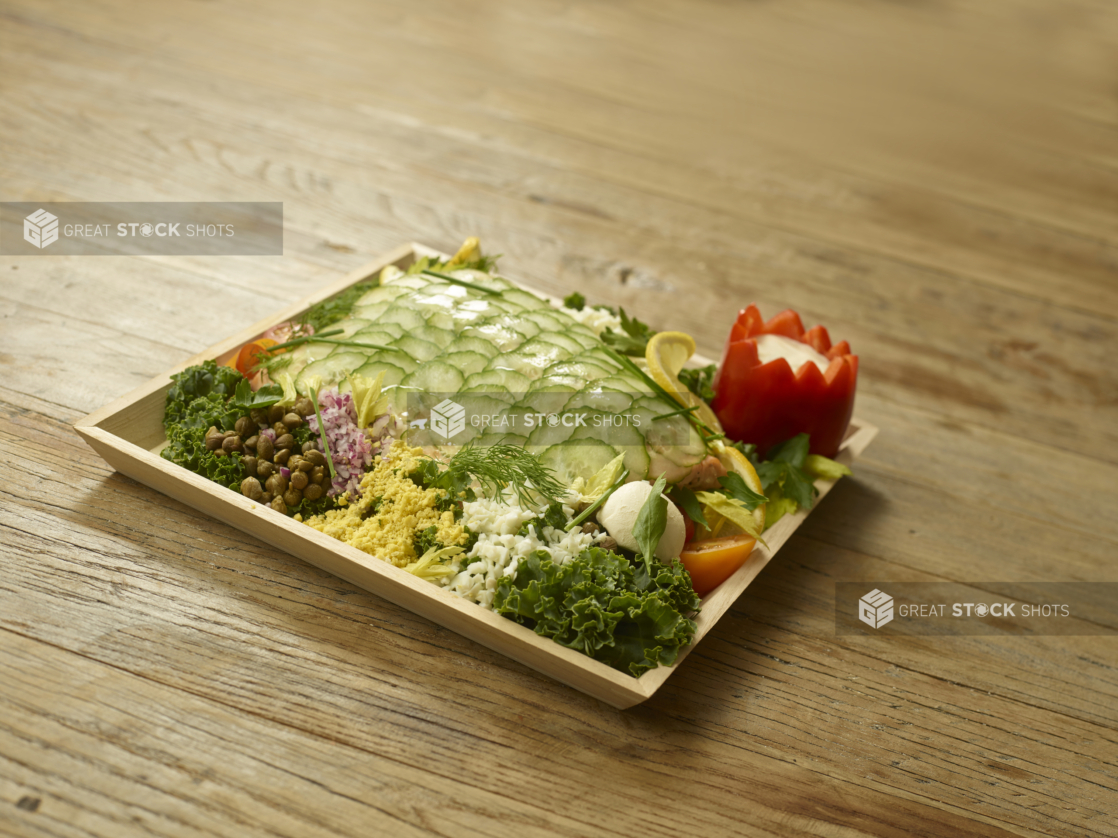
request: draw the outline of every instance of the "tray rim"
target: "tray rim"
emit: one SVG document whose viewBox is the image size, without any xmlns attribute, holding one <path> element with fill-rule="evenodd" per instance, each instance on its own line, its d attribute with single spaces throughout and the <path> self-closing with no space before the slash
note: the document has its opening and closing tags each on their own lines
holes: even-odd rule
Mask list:
<svg viewBox="0 0 1118 838">
<path fill-rule="evenodd" d="M 389 264 L 404 267 L 422 256 L 447 257 L 438 251 L 413 241 L 391 250 L 298 301 L 194 355 L 74 423 L 74 430 L 117 471 L 356 585 L 476 641 L 565 684 L 624 710 L 653 696 L 810 514 L 806 509 L 785 517 L 766 533 L 767 547 L 759 543 L 748 561 L 702 603 L 695 637 L 670 667 L 661 666 L 636 678 L 538 635 L 530 629 L 457 597 L 403 570 L 334 539 L 169 462 L 150 450 L 115 433 L 110 427 L 125 414 L 151 406 L 155 397 L 170 385 L 171 375 L 202 361 L 221 358 L 281 322 L 289 320 L 316 303 L 377 274 Z M 866 449 L 879 429 L 855 416 L 836 459 L 849 466 Z M 817 481 L 818 503 L 838 481 Z M 530 286 L 509 279 L 522 288 L 556 302 Z M 709 359 L 696 355 L 697 362 L 710 363 Z"/>
</svg>

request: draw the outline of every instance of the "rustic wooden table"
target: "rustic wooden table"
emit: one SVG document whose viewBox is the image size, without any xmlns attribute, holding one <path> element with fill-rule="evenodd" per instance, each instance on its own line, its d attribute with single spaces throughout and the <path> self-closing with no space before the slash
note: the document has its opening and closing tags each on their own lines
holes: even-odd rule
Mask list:
<svg viewBox="0 0 1118 838">
<path fill-rule="evenodd" d="M 0 833 L 23 836 L 254 835 L 975 835 L 1118 835 L 1118 642 L 1113 637 L 877 638 L 834 636 L 833 587 L 837 580 L 1115 581 L 1118 481 L 1118 162 L 1113 3 L 950 3 L 514 3 L 153 3 L 4 0 L 0 5 L 2 200 L 276 200 L 286 208 L 284 257 L 8 257 L 0 260 L 0 528 Z M 113 472 L 77 439 L 69 424 L 163 370 L 405 240 L 448 249 L 476 233 L 516 276 L 559 295 L 574 289 L 696 336 L 702 350 L 716 355 L 737 307 L 756 300 L 768 314 L 790 306 L 851 342 L 862 359 L 858 413 L 883 429 L 853 478 L 838 487 L 657 696 L 631 711 L 616 711 L 242 535 Z"/>
</svg>

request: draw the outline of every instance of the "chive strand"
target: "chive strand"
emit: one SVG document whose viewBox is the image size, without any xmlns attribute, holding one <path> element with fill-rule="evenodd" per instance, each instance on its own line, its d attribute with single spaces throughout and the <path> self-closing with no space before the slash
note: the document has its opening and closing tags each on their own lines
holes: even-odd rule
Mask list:
<svg viewBox="0 0 1118 838">
<path fill-rule="evenodd" d="M 483 287 L 474 283 L 452 277 L 432 270 L 424 269 L 421 273 L 439 278 L 450 283 L 471 289 L 486 294 L 496 296 L 500 296 L 500 291 Z"/>
</svg>

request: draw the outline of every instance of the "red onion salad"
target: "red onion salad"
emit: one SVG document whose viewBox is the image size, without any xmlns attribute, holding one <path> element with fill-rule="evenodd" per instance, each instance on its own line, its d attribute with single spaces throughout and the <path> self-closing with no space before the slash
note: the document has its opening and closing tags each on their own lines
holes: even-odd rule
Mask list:
<svg viewBox="0 0 1118 838">
<path fill-rule="evenodd" d="M 360 497 L 360 483 L 367 468 L 371 466 L 376 455 L 387 453 L 392 441 L 407 426 L 403 422 L 394 418 L 390 413 L 382 414 L 366 429 L 358 428 L 356 407 L 349 392 L 343 394 L 332 388 L 323 390 L 318 397 L 319 407 L 336 474 L 326 495 L 333 497 L 348 492 L 353 499 Z M 319 431 L 318 418 L 312 414 L 308 419 L 308 426 L 316 435 Z M 321 439 L 316 439 L 316 448 L 323 451 Z"/>
</svg>

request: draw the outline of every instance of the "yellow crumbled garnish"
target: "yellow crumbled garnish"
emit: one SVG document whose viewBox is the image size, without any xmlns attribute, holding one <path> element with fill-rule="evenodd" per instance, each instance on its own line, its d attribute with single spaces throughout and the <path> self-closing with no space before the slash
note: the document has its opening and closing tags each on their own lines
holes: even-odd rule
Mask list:
<svg viewBox="0 0 1118 838">
<path fill-rule="evenodd" d="M 436 527 L 436 540 L 447 547 L 463 544 L 469 539 L 463 527 L 455 521 L 453 511 L 438 511 L 437 504 L 446 495 L 444 490 L 419 487 L 408 475 L 418 468 L 425 457 L 421 448 L 413 448 L 398 439 L 392 446 L 387 457 L 377 456 L 373 469 L 365 474 L 361 482 L 361 498 L 340 509 L 330 510 L 321 515 L 308 518 L 305 523 L 315 529 L 402 568 L 417 560 L 413 544 L 416 534 L 432 526 Z"/>
</svg>

